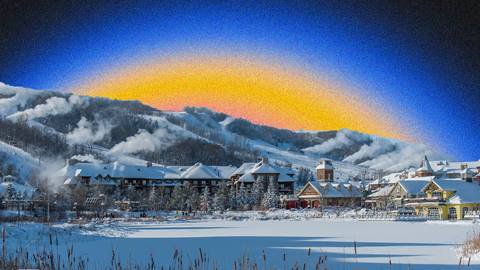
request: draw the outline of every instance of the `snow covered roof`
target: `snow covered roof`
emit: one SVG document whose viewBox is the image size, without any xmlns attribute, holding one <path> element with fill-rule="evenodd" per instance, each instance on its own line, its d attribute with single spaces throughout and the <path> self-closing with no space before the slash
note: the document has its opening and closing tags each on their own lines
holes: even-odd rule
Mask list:
<svg viewBox="0 0 480 270">
<path fill-rule="evenodd" d="M 285 173 L 280 173 L 278 178 L 278 182 L 293 182 L 296 180 L 293 177 Z"/>
<path fill-rule="evenodd" d="M 240 176 L 250 174 L 279 174 L 279 182 L 288 182 L 296 180 L 292 177 L 295 173 L 292 168 L 288 167 L 284 167 L 272 164 L 269 163 L 267 159 L 263 159 L 263 160 L 257 163 L 244 163 L 237 169 L 232 172 L 230 176 L 234 176 L 238 175 Z M 249 179 L 250 176 L 247 177 L 242 179 Z"/>
<path fill-rule="evenodd" d="M 276 166 L 273 166 L 268 163 L 269 162 L 262 162 L 264 161 L 257 163 L 254 167 L 251 172 L 257 174 L 279 174 L 280 172 Z"/>
<path fill-rule="evenodd" d="M 300 193 L 309 185 L 313 187 L 318 192 L 320 197 L 327 198 L 344 198 L 361 197 L 362 195 L 361 191 L 355 186 L 347 183 L 332 183 L 328 182 L 310 181 L 305 186 Z"/>
<path fill-rule="evenodd" d="M 480 167 L 480 160 L 478 161 L 468 161 L 452 162 L 445 160 L 440 160 L 438 161 L 431 161 L 430 164 L 435 172 L 447 171 L 460 173 L 465 167 L 474 170 L 472 171 L 476 171 L 476 169 Z"/>
<path fill-rule="evenodd" d="M 78 180 L 77 182 L 76 178 L 68 178 L 64 181 L 64 185 L 74 185 L 78 184 Z"/>
<path fill-rule="evenodd" d="M 406 193 L 413 195 L 419 195 L 423 194 L 423 188 L 431 182 L 434 178 L 433 176 L 429 177 L 421 177 L 409 179 L 401 180 L 397 183 L 405 190 Z"/>
<path fill-rule="evenodd" d="M 126 165 L 117 162 L 109 164 L 91 163 L 77 163 L 68 167 L 72 167 L 72 170 L 75 170 L 73 175 L 68 175 L 70 178 L 71 176 L 80 177 L 91 177 L 95 178 L 99 176 L 105 177 L 109 176 L 113 178 L 138 179 L 158 179 L 163 178 L 164 170 L 164 166 L 154 166 Z M 68 174 L 68 168 L 66 173 Z"/>
<path fill-rule="evenodd" d="M 433 183 L 437 185 L 441 189 L 445 191 L 454 191 L 454 195 L 448 199 L 450 203 L 480 203 L 480 185 L 471 182 L 467 182 L 461 179 L 448 179 L 442 178 L 444 179 L 439 179 L 433 180 Z"/>
<path fill-rule="evenodd" d="M 249 163 L 244 163 L 231 174 L 231 176 L 237 175 L 241 175 L 245 174 L 251 170 L 255 165 L 255 163 L 251 162 Z"/>
<path fill-rule="evenodd" d="M 247 173 L 243 175 L 239 178 L 239 180 L 237 181 L 242 182 L 254 182 L 255 180 L 253 174 L 249 173 Z"/>
<path fill-rule="evenodd" d="M 393 190 L 394 186 L 390 185 L 388 186 L 386 186 L 379 189 L 375 192 L 367 196 L 368 197 L 372 198 L 377 197 L 385 197 L 389 195 L 392 190 Z"/>
<path fill-rule="evenodd" d="M 221 179 L 221 177 L 219 171 L 214 168 L 205 165 L 201 163 L 196 163 L 185 171 L 186 172 L 182 173 L 181 178 L 186 179 Z"/>
<path fill-rule="evenodd" d="M 153 180 L 162 179 L 228 179 L 236 167 L 232 166 L 209 166 L 199 163 L 192 166 L 167 166 L 153 165 L 145 166 L 139 165 L 123 164 L 118 161 L 110 164 L 92 163 L 78 163 L 67 166 L 58 172 L 71 180 L 67 183 L 74 184 L 73 179 L 77 177 L 86 177 L 90 178 L 91 184 L 96 184 L 113 185 L 113 179 L 117 178 L 126 179 L 149 179 Z"/>
</svg>

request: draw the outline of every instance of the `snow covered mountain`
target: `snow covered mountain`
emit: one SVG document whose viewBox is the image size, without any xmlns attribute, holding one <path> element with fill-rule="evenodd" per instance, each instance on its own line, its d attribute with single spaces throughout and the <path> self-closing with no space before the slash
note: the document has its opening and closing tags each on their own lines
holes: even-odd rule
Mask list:
<svg viewBox="0 0 480 270">
<path fill-rule="evenodd" d="M 226 165 L 230 164 L 237 165 L 245 161 L 253 161 L 262 156 L 268 156 L 270 160 L 280 163 L 291 163 L 295 167 L 314 168 L 318 159 L 323 157 L 333 159 L 339 177 L 352 177 L 367 174 L 376 174 L 378 170 L 395 171 L 417 165 L 426 153 L 434 159 L 444 158 L 424 145 L 407 143 L 348 130 L 307 132 L 286 130 L 256 124 L 205 108 L 194 108 L 188 107 L 182 112 L 169 112 L 156 109 L 135 101 L 122 101 L 73 95 L 73 94 L 49 91 L 39 91 L 0 84 L 0 160 L 0 171 L 11 165 L 15 167 L 17 174 L 29 163 L 41 167 L 45 160 L 64 160 L 73 156 L 93 161 L 97 160 L 110 161 L 118 159 L 141 161 L 145 160 L 170 165 L 190 165 L 199 161 L 206 164 Z M 13 160 L 10 146 L 31 157 Z"/>
</svg>

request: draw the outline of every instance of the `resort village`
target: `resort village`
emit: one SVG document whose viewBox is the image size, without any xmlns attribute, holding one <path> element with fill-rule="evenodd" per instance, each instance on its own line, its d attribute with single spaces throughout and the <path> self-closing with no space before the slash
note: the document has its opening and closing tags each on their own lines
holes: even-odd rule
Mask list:
<svg viewBox="0 0 480 270">
<path fill-rule="evenodd" d="M 266 210 L 276 208 L 294 209 L 313 208 L 322 211 L 329 209 L 355 209 L 370 217 L 387 216 L 427 219 L 444 219 L 455 220 L 477 218 L 480 211 L 480 161 L 468 162 L 430 161 L 425 157 L 417 168 L 390 174 L 374 180 L 360 179 L 340 179 L 336 177 L 334 164 L 328 159 L 320 159 L 317 167 L 305 173 L 291 166 L 277 164 L 264 157 L 257 162 L 245 163 L 239 167 L 231 166 L 215 166 L 198 163 L 191 166 L 164 166 L 147 162 L 143 165 L 129 165 L 116 162 L 105 164 L 81 162 L 70 158 L 65 167 L 56 173 L 63 184 L 54 192 L 48 191 L 52 188 L 46 183 L 44 188 L 31 188 L 16 183 L 12 175 L 2 175 L 2 209 L 20 213 L 32 213 L 36 216 L 61 217 L 63 211 L 75 212 L 77 216 L 93 216 L 114 215 L 117 211 L 139 212 L 146 216 L 148 212 L 163 210 L 176 211 L 186 215 L 215 211 L 240 210 Z"/>
</svg>

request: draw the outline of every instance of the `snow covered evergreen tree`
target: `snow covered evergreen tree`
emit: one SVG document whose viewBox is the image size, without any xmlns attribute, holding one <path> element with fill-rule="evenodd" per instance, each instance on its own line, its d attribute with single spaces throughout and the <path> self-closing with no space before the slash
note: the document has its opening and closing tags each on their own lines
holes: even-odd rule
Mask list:
<svg viewBox="0 0 480 270">
<path fill-rule="evenodd" d="M 306 183 L 312 180 L 313 180 L 314 175 L 312 171 L 309 169 L 304 167 L 300 167 L 298 170 L 297 177 L 296 185 L 299 187 L 301 187 L 305 186 Z"/>
<path fill-rule="evenodd" d="M 186 198 L 185 198 L 187 209 L 189 212 L 198 210 L 200 202 L 200 195 L 199 195 L 197 187 L 189 184 L 185 186 L 184 186 Z"/>
<path fill-rule="evenodd" d="M 227 183 L 221 183 L 215 193 L 213 203 L 213 208 L 218 211 L 223 211 L 227 209 L 228 203 L 228 188 L 226 184 Z"/>
<path fill-rule="evenodd" d="M 129 185 L 127 188 L 126 195 L 127 199 L 133 201 L 138 201 L 139 199 L 139 195 L 136 189 L 133 185 Z"/>
<path fill-rule="evenodd" d="M 228 208 L 231 210 L 236 210 L 237 208 L 237 196 L 235 188 L 236 187 L 232 184 L 230 187 L 228 197 L 229 202 L 228 203 Z"/>
<path fill-rule="evenodd" d="M 14 199 L 16 192 L 12 184 L 11 183 L 9 184 L 8 185 L 6 189 L 6 198 L 9 199 Z"/>
<path fill-rule="evenodd" d="M 200 206 L 201 210 L 206 213 L 209 211 L 210 211 L 210 198 L 209 189 L 207 185 L 204 190 L 202 196 Z"/>
<path fill-rule="evenodd" d="M 267 209 L 278 208 L 279 202 L 278 190 L 276 185 L 274 181 L 270 179 L 269 187 L 268 185 L 267 191 L 264 195 L 262 202 L 263 209 Z"/>
<path fill-rule="evenodd" d="M 250 206 L 249 201 L 249 195 L 247 191 L 243 182 L 242 182 L 239 189 L 237 196 L 236 195 L 237 205 L 238 209 L 244 210 L 248 210 Z"/>
<path fill-rule="evenodd" d="M 184 205 L 184 198 L 183 189 L 181 185 L 176 185 L 173 189 L 171 196 L 170 203 L 170 209 L 177 210 L 182 210 Z"/>
<path fill-rule="evenodd" d="M 160 209 L 160 205 L 159 204 L 161 200 L 161 196 L 162 196 L 159 189 L 155 188 L 152 188 L 149 195 L 149 209 L 156 211 L 157 211 Z"/>
<path fill-rule="evenodd" d="M 251 206 L 257 208 L 261 207 L 264 194 L 264 181 L 262 177 L 257 177 L 254 182 L 250 192 L 250 203 L 253 205 Z"/>
</svg>

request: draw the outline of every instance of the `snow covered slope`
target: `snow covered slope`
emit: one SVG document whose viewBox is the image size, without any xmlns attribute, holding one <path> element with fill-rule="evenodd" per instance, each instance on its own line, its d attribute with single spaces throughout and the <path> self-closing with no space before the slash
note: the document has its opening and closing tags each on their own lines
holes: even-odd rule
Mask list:
<svg viewBox="0 0 480 270">
<path fill-rule="evenodd" d="M 23 150 L 0 141 L 0 169 L 4 175 L 11 174 L 18 175 L 18 179 L 22 182 L 29 178 L 34 171 L 39 168 L 39 161 Z"/>
<path fill-rule="evenodd" d="M 295 167 L 305 167 L 313 169 L 320 158 L 329 158 L 334 160 L 338 178 L 348 178 L 367 174 L 374 175 L 379 170 L 397 171 L 412 166 L 417 166 L 423 155 L 429 155 L 433 159 L 441 159 L 445 158 L 425 146 L 388 139 L 344 129 L 337 131 L 293 131 L 254 124 L 244 119 L 240 119 L 204 108 L 194 108 L 188 107 L 182 112 L 166 112 L 144 105 L 137 101 L 121 101 L 102 98 L 85 97 L 50 91 L 38 91 L 0 84 L 0 116 L 4 117 L 0 122 L 10 129 L 17 129 L 23 133 L 34 131 L 40 136 L 47 137 L 40 140 L 33 140 L 26 138 L 15 144 L 31 154 L 29 162 L 36 159 L 31 155 L 53 158 L 64 159 L 76 154 L 92 155 L 93 160 L 108 160 L 129 157 L 172 165 L 192 165 L 198 161 L 208 164 L 226 165 L 230 164 L 237 165 L 246 161 L 254 161 L 261 156 L 267 156 L 274 162 L 291 164 Z M 22 139 L 14 132 L 0 133 L 0 141 L 12 143 Z M 3 147 L 0 152 L 12 160 L 17 159 Z M 11 125 L 4 121 L 15 123 L 25 122 L 29 127 Z M 26 166 L 22 161 L 16 161 L 17 167 Z"/>
</svg>

